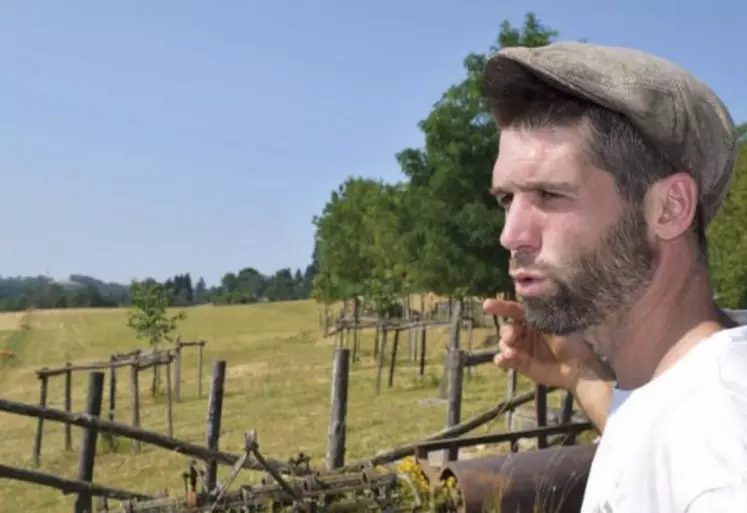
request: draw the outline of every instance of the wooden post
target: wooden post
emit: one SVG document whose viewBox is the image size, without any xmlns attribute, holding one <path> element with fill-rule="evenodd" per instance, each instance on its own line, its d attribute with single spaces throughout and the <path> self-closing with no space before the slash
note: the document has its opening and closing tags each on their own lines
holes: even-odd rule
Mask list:
<svg viewBox="0 0 747 513">
<path fill-rule="evenodd" d="M 331 407 L 328 430 L 328 438 L 326 464 L 328 470 L 333 470 L 343 466 L 345 457 L 346 427 L 347 406 L 350 360 L 350 349 L 337 349 L 334 357 L 331 396 Z"/>
<path fill-rule="evenodd" d="M 517 372 L 513 369 L 509 369 L 507 372 L 507 383 L 506 400 L 509 401 L 515 397 L 517 388 Z M 509 432 L 513 430 L 513 423 L 514 409 L 512 408 L 506 412 L 506 428 Z M 518 441 L 514 441 L 510 443 L 511 452 L 518 452 Z"/>
<path fill-rule="evenodd" d="M 171 371 L 171 362 L 167 361 L 166 366 L 166 396 L 167 418 L 167 423 L 168 435 L 173 438 L 173 415 L 172 394 Z"/>
<path fill-rule="evenodd" d="M 547 387 L 543 385 L 537 385 L 535 391 L 537 426 L 539 428 L 547 426 L 547 393 L 548 395 Z M 548 447 L 547 436 L 541 433 L 537 438 L 538 448 L 541 449 Z"/>
<path fill-rule="evenodd" d="M 444 363 L 441 382 L 440 383 L 439 395 L 442 400 L 447 398 L 448 381 L 449 377 L 449 355 L 451 350 L 458 349 L 460 345 L 461 311 L 462 301 L 457 301 L 456 306 L 453 310 L 449 343 L 444 359 Z M 450 308 L 452 304 L 451 298 L 449 304 Z"/>
<path fill-rule="evenodd" d="M 81 441 L 78 464 L 77 480 L 93 483 L 94 465 L 98 428 L 91 426 L 84 429 Z M 92 417 L 100 417 L 102 406 L 104 382 L 104 372 L 90 372 L 89 377 L 86 404 L 86 413 Z M 90 492 L 79 492 L 74 505 L 74 513 L 93 513 L 92 497 Z"/>
<path fill-rule="evenodd" d="M 424 324 L 422 327 L 420 342 L 419 359 L 419 374 L 420 378 L 424 378 L 426 359 L 426 334 L 427 328 Z"/>
<path fill-rule="evenodd" d="M 39 418 L 37 422 L 37 427 L 35 435 L 33 454 L 34 465 L 39 467 L 42 443 L 43 429 L 43 419 Z M 42 408 L 46 406 L 47 399 L 48 381 L 49 377 L 46 374 L 40 375 L 40 399 L 39 403 Z"/>
<path fill-rule="evenodd" d="M 385 356 L 386 351 L 387 333 L 386 327 L 382 326 L 382 330 L 381 341 L 378 353 L 377 360 L 376 392 L 378 394 L 380 393 L 382 376 Z"/>
<path fill-rule="evenodd" d="M 356 329 L 356 335 L 354 336 L 354 340 L 352 349 L 352 353 L 351 355 L 352 361 L 356 361 L 358 358 L 358 351 L 360 343 L 361 336 L 360 329 Z"/>
<path fill-rule="evenodd" d="M 108 418 L 110 421 L 114 421 L 116 404 L 116 369 L 114 366 L 117 360 L 116 355 L 110 355 L 109 382 L 109 395 L 108 414 Z M 115 446 L 114 441 L 114 433 L 104 433 L 104 437 L 110 449 L 113 450 Z"/>
<path fill-rule="evenodd" d="M 206 435 L 206 444 L 209 449 L 218 450 L 220 433 L 225 377 L 226 362 L 222 360 L 213 361 L 212 375 L 208 407 L 208 411 Z M 207 462 L 207 473 L 206 480 L 208 493 L 215 488 L 217 481 L 217 462 L 213 460 Z"/>
<path fill-rule="evenodd" d="M 468 334 L 467 347 L 467 351 L 472 352 L 473 342 L 474 320 L 471 316 L 468 320 Z M 472 378 L 472 366 L 466 368 L 466 373 L 468 377 Z M 474 312 L 471 311 L 470 314 L 474 316 Z"/>
<path fill-rule="evenodd" d="M 373 358 L 377 358 L 378 356 L 379 350 L 380 332 L 381 328 L 379 323 L 378 320 L 375 329 L 374 341 L 373 350 Z"/>
<path fill-rule="evenodd" d="M 200 341 L 198 348 L 199 349 L 198 356 L 198 376 L 197 380 L 198 394 L 198 398 L 202 398 L 202 386 L 203 364 L 203 357 L 204 341 Z"/>
<path fill-rule="evenodd" d="M 566 391 L 563 396 L 560 418 L 559 420 L 561 425 L 569 423 L 572 421 L 574 402 L 574 397 L 572 393 Z M 574 445 L 576 441 L 576 434 L 574 433 L 566 435 L 561 445 Z"/>
<path fill-rule="evenodd" d="M 449 380 L 448 401 L 446 425 L 447 428 L 457 425 L 461 420 L 461 407 L 463 386 L 465 351 L 454 348 L 449 351 Z M 451 448 L 447 450 L 447 457 L 448 461 L 455 461 L 458 457 L 458 448 Z"/>
<path fill-rule="evenodd" d="M 67 413 L 71 413 L 72 403 L 72 394 L 71 390 L 72 386 L 72 366 L 70 362 L 66 362 L 67 371 L 65 373 L 64 398 L 64 408 Z M 72 444 L 71 425 L 66 423 L 64 426 L 64 437 L 65 451 L 72 451 Z"/>
<path fill-rule="evenodd" d="M 181 363 L 182 349 L 181 342 L 178 338 L 175 345 L 174 375 L 174 398 L 177 403 L 179 403 L 181 399 L 180 389 L 181 379 Z"/>
<path fill-rule="evenodd" d="M 388 388 L 392 388 L 394 383 L 394 378 L 396 363 L 400 334 L 401 329 L 395 329 L 394 334 L 389 372 L 388 381 Z"/>
<path fill-rule="evenodd" d="M 116 367 L 113 366 L 116 360 L 112 355 L 111 360 L 112 366 L 110 367 L 109 382 L 109 406 L 108 417 L 110 421 L 114 421 L 115 418 L 117 385 Z"/>
<path fill-rule="evenodd" d="M 132 425 L 137 428 L 140 427 L 139 388 L 139 370 L 137 360 L 131 366 L 131 386 L 132 408 Z M 141 449 L 141 444 L 139 440 L 134 441 L 135 449 L 138 453 Z"/>
</svg>

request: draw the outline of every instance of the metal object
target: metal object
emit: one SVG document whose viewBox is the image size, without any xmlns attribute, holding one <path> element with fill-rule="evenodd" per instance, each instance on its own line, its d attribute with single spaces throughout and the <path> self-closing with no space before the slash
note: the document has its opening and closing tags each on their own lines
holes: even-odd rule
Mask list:
<svg viewBox="0 0 747 513">
<path fill-rule="evenodd" d="M 469 460 L 451 462 L 442 469 L 439 478 L 442 482 L 453 477 L 457 484 L 449 500 L 449 507 L 460 513 L 483 513 L 487 511 L 575 513 L 580 510 L 590 467 L 597 447 L 593 443 L 575 446 L 555 447 L 532 451 L 495 455 Z"/>
<path fill-rule="evenodd" d="M 238 461 L 225 481 L 211 490 L 206 489 L 205 471 L 199 469 L 197 461 L 192 461 L 187 472 L 181 474 L 184 481 L 184 497 L 170 498 L 165 497 L 152 500 L 126 502 L 119 509 L 111 510 L 105 505 L 99 511 L 111 511 L 119 513 L 137 513 L 141 512 L 160 513 L 247 513 L 274 512 L 281 508 L 288 508 L 294 512 L 349 511 L 353 512 L 364 511 L 389 512 L 402 511 L 396 507 L 401 477 L 393 470 L 377 470 L 371 465 L 359 471 L 343 474 L 314 472 L 296 476 L 283 476 L 260 454 L 255 431 L 245 432 L 244 454 Z M 243 468 L 245 460 L 252 457 L 266 469 L 260 483 L 254 485 L 241 485 L 234 491 L 228 490 Z M 299 454 L 297 465 L 308 465 L 308 457 Z M 408 507 L 407 511 L 414 512 L 418 508 Z"/>
</svg>

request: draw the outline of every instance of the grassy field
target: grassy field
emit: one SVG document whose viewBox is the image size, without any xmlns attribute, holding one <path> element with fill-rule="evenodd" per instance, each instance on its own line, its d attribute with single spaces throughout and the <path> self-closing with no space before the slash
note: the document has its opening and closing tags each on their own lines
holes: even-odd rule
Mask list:
<svg viewBox="0 0 747 513">
<path fill-rule="evenodd" d="M 174 405 L 175 437 L 204 444 L 210 368 L 214 359 L 227 360 L 226 394 L 224 401 L 221 449 L 240 453 L 244 430 L 256 429 L 261 450 L 268 456 L 284 460 L 303 450 L 321 465 L 325 450 L 329 405 L 332 339 L 322 339 L 317 305 L 309 300 L 285 303 L 216 307 L 208 306 L 189 309 L 179 329 L 183 340 L 206 339 L 203 398 L 196 397 L 196 351 L 186 351 L 183 361 L 182 402 Z M 108 359 L 109 353 L 143 347 L 126 325 L 126 310 L 69 310 L 0 315 L 0 348 L 11 348 L 16 355 L 11 359 L 0 357 L 0 380 L 5 398 L 33 403 L 39 401 L 39 383 L 34 371 L 43 366 Z M 362 360 L 352 366 L 347 431 L 347 459 L 357 458 L 429 435 L 445 426 L 445 404 L 420 400 L 436 397 L 447 332 L 443 329 L 429 332 L 429 360 L 425 380 L 418 380 L 416 364 L 403 359 L 392 389 L 375 395 L 375 364 L 371 356 L 373 332 L 363 334 Z M 126 445 L 116 453 L 108 453 L 100 441 L 94 474 L 96 482 L 126 489 L 154 493 L 161 488 L 180 495 L 182 488 L 181 473 L 190 462 L 186 457 L 146 445 L 138 455 Z M 0 489 L 2 511 L 65 512 L 72 510 L 73 499 L 52 490 L 7 480 Z M 30 468 L 35 419 L 0 413 L 0 453 L 3 463 Z M 480 412 L 502 399 L 505 388 L 504 373 L 489 364 L 475 369 L 465 385 L 463 419 Z M 73 427 L 73 451 L 65 452 L 63 425 L 46 422 L 44 434 L 40 470 L 75 477 L 80 430 Z M 141 424 L 144 429 L 166 432 L 165 406 L 149 397 L 150 372 L 146 372 L 141 382 Z M 117 420 L 131 420 L 128 379 L 118 379 Z M 73 410 L 84 409 L 86 372 L 73 375 Z M 48 405 L 63 408 L 63 378 L 51 379 Z M 505 422 L 501 419 L 475 433 L 502 430 Z M 477 330 L 474 336 L 476 344 L 484 338 L 488 330 Z M 406 351 L 406 340 L 400 343 L 400 355 Z M 222 468 L 219 479 L 229 470 Z"/>
</svg>

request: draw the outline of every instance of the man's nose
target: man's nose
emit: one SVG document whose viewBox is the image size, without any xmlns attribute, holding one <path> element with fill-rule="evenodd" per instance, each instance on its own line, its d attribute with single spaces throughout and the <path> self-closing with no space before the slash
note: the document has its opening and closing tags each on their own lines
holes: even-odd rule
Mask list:
<svg viewBox="0 0 747 513">
<path fill-rule="evenodd" d="M 500 238 L 500 244 L 506 249 L 510 251 L 515 251 L 538 250 L 540 243 L 540 231 L 537 225 L 535 211 L 534 213 L 531 204 L 516 195 L 513 199 L 505 214 L 504 226 Z"/>
</svg>

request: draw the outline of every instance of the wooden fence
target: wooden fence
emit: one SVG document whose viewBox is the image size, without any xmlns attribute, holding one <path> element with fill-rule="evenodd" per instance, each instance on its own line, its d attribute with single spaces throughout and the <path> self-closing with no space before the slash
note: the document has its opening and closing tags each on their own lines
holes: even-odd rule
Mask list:
<svg viewBox="0 0 747 513">
<path fill-rule="evenodd" d="M 328 470 L 344 471 L 353 470 L 367 464 L 379 465 L 391 462 L 411 454 L 421 457 L 440 448 L 446 450 L 445 462 L 457 460 L 459 448 L 488 443 L 509 442 L 511 451 L 518 452 L 518 441 L 524 439 L 535 438 L 539 449 L 549 447 L 551 437 L 555 437 L 552 443 L 574 444 L 576 435 L 581 431 L 593 429 L 585 415 L 573 413 L 573 395 L 565 392 L 560 411 L 548 416 L 547 395 L 556 388 L 538 386 L 533 390 L 520 394 L 513 393 L 490 410 L 464 421 L 461 417 L 465 370 L 471 367 L 492 362 L 496 351 L 467 352 L 461 349 L 450 349 L 447 355 L 447 405 L 445 429 L 422 441 L 386 451 L 366 460 L 345 464 L 345 454 L 347 411 L 351 349 L 337 347 L 334 355 L 326 466 Z M 529 429 L 514 429 L 509 425 L 509 432 L 462 439 L 453 438 L 469 432 L 502 415 L 513 414 L 521 405 L 535 401 L 536 425 Z"/>
<path fill-rule="evenodd" d="M 140 400 L 140 372 L 151 368 L 155 374 L 159 368 L 164 367 L 166 379 L 165 389 L 166 397 L 165 413 L 168 436 L 173 436 L 173 400 L 181 401 L 181 365 L 184 348 L 195 346 L 198 350 L 198 370 L 197 389 L 198 397 L 202 396 L 202 372 L 205 341 L 183 341 L 177 340 L 174 347 L 155 351 L 144 351 L 140 349 L 128 352 L 111 354 L 109 360 L 104 362 L 90 362 L 77 364 L 68 362 L 63 366 L 53 368 L 45 367 L 37 370 L 36 374 L 40 382 L 40 406 L 47 406 L 50 377 L 64 376 L 64 411 L 71 412 L 72 395 L 72 377 L 74 372 L 105 370 L 109 372 L 108 389 L 108 420 L 115 420 L 117 381 L 117 369 L 129 367 L 132 410 L 131 424 L 139 428 L 141 415 Z M 40 465 L 43 438 L 44 418 L 38 417 L 34 440 L 32 460 L 35 466 Z M 66 423 L 64 431 L 64 447 L 66 451 L 72 451 L 71 425 Z M 113 437 L 107 432 L 106 441 L 113 446 Z M 171 366 L 173 362 L 175 374 L 172 384 Z M 135 450 L 140 450 L 140 445 L 137 441 Z"/>
<path fill-rule="evenodd" d="M 446 450 L 450 459 L 457 458 L 459 448 L 484 443 L 512 442 L 512 448 L 519 439 L 534 437 L 539 441 L 563 433 L 573 435 L 592 427 L 588 422 L 563 422 L 559 425 L 541 426 L 535 429 L 472 437 L 461 436 L 507 412 L 533 400 L 539 405 L 546 404 L 541 398 L 553 389 L 533 390 L 502 401 L 489 410 L 469 419 L 461 421 L 461 392 L 465 368 L 490 361 L 489 352 L 469 353 L 463 350 L 450 351 L 448 360 L 449 379 L 447 419 L 445 428 L 427 438 L 382 452 L 362 460 L 345 463 L 345 428 L 347 416 L 347 399 L 351 352 L 350 348 L 336 348 L 334 361 L 325 471 L 297 465 L 291 460 L 284 462 L 264 458 L 260 461 L 220 451 L 219 446 L 226 373 L 226 361 L 213 361 L 204 446 L 176 439 L 171 436 L 141 429 L 136 426 L 101 418 L 105 384 L 105 373 L 97 369 L 89 373 L 85 410 L 83 414 L 63 410 L 0 399 L 0 411 L 81 427 L 84 431 L 80 443 L 77 475 L 74 480 L 42 472 L 23 469 L 0 464 L 0 478 L 19 480 L 57 489 L 63 493 L 75 495 L 73 513 L 92 513 L 93 497 L 103 497 L 122 501 L 154 499 L 153 494 L 136 492 L 95 484 L 95 459 L 99 433 L 129 438 L 138 444 L 147 443 L 203 461 L 205 465 L 205 489 L 213 490 L 217 482 L 217 468 L 219 464 L 267 472 L 268 466 L 274 472 L 299 476 L 319 472 L 358 472 L 363 469 L 394 462 L 406 456 L 426 458 L 431 451 Z M 538 424 L 543 423 L 538 413 Z"/>
<path fill-rule="evenodd" d="M 89 373 L 85 410 L 82 414 L 48 407 L 44 405 L 32 405 L 0 398 L 0 411 L 83 428 L 79 451 L 77 479 L 69 479 L 42 472 L 13 467 L 0 463 L 0 478 L 19 480 L 60 490 L 64 494 L 76 494 L 73 512 L 78 513 L 89 513 L 93 511 L 92 498 L 96 496 L 120 500 L 143 500 L 153 498 L 153 494 L 135 492 L 94 484 L 96 447 L 99 433 L 122 436 L 139 443 L 146 443 L 201 460 L 206 463 L 206 482 L 216 485 L 217 465 L 235 466 L 241 459 L 241 468 L 264 471 L 265 467 L 257 461 L 245 459 L 240 456 L 218 450 L 224 388 L 226 361 L 214 361 L 212 371 L 206 430 L 206 445 L 202 446 L 186 441 L 176 439 L 171 436 L 145 430 L 124 423 L 102 419 L 101 414 L 104 395 L 105 373 L 98 370 Z M 289 463 L 271 460 L 265 462 L 278 472 L 285 473 L 300 472 Z"/>
<path fill-rule="evenodd" d="M 446 348 L 459 345 L 460 331 L 467 330 L 467 348 L 471 350 L 473 343 L 474 324 L 471 319 L 461 317 L 457 311 L 451 321 L 412 321 L 369 319 L 364 319 L 357 321 L 346 319 L 340 320 L 333 331 L 327 335 L 336 337 L 333 348 L 350 348 L 353 362 L 357 361 L 361 346 L 360 333 L 367 329 L 375 329 L 372 354 L 376 362 L 376 394 L 381 393 L 386 369 L 387 373 L 386 384 L 390 390 L 394 385 L 397 365 L 401 358 L 418 363 L 418 376 L 422 379 L 425 375 L 429 344 L 428 331 L 437 328 L 451 327 L 450 340 Z M 401 355 L 401 344 L 403 336 L 407 337 L 406 353 Z M 440 394 L 441 398 L 445 399 L 446 390 L 443 384 Z M 444 376 L 446 372 L 446 361 L 444 367 Z M 387 347 L 391 339 L 391 348 Z"/>
</svg>

